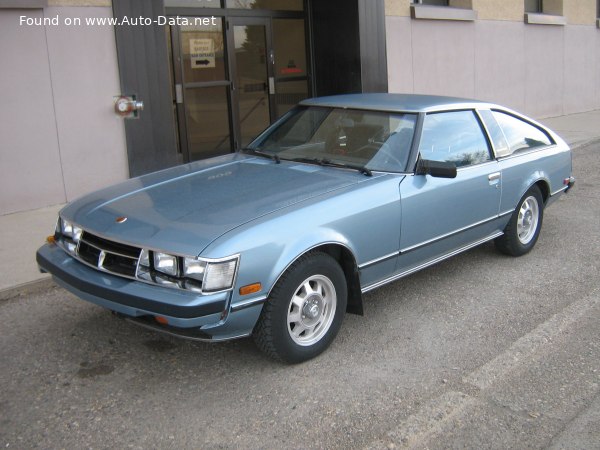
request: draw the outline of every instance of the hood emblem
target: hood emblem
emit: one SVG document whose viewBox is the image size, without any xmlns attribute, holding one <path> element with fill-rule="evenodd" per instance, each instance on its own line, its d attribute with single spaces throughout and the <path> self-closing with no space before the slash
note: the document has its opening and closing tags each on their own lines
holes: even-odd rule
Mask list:
<svg viewBox="0 0 600 450">
<path fill-rule="evenodd" d="M 114 221 L 117 223 L 121 224 L 127 221 L 128 219 L 129 218 L 122 216 L 124 217 L 119 217 Z"/>
</svg>

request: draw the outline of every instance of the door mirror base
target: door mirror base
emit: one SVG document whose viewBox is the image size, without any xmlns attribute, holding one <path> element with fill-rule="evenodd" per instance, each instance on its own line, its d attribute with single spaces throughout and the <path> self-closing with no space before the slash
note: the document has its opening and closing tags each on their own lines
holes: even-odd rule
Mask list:
<svg viewBox="0 0 600 450">
<path fill-rule="evenodd" d="M 440 161 L 435 161 L 423 159 L 419 159 L 416 166 L 415 175 L 425 175 L 429 174 L 433 177 L 444 178 L 455 178 L 457 174 L 457 169 L 455 164 L 450 162 Z"/>
</svg>

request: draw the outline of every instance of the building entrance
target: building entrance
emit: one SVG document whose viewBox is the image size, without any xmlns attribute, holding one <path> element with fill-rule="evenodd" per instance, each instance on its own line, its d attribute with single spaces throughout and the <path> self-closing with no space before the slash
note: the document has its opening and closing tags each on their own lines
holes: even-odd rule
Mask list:
<svg viewBox="0 0 600 450">
<path fill-rule="evenodd" d="M 272 122 L 285 113 L 299 101 L 310 96 L 309 82 L 308 59 L 306 52 L 305 20 L 299 18 L 247 16 L 237 17 L 228 15 L 205 20 L 191 16 L 186 17 L 188 25 L 172 25 L 168 31 L 174 102 L 174 117 L 176 124 L 179 149 L 182 161 L 187 162 L 227 153 L 245 146 Z"/>
<path fill-rule="evenodd" d="M 137 176 L 182 163 L 228 153 L 245 146 L 266 127 L 304 98 L 352 92 L 387 92 L 387 67 L 384 0 L 143 0 L 112 0 L 114 16 L 117 20 L 134 17 L 155 18 L 153 26 L 116 26 L 115 31 L 121 88 L 120 94 L 131 96 L 144 104 L 144 109 L 132 120 L 124 121 L 130 176 Z M 164 21 L 165 17 L 178 20 Z"/>
</svg>

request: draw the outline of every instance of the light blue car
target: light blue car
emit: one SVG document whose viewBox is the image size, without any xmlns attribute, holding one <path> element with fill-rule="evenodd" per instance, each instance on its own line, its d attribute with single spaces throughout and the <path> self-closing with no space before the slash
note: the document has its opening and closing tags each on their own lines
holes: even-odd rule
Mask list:
<svg viewBox="0 0 600 450">
<path fill-rule="evenodd" d="M 237 153 L 188 164 L 140 177 L 80 198 L 61 210 L 56 232 L 37 253 L 38 266 L 71 292 L 148 328 L 193 339 L 216 341 L 252 336 L 260 349 L 270 356 L 293 364 L 322 353 L 337 335 L 346 312 L 362 314 L 362 294 L 493 239 L 501 252 L 519 257 L 532 249 L 540 233 L 544 208 L 574 185 L 570 149 L 560 137 L 536 122 L 501 106 L 469 100 L 434 96 L 382 94 L 359 94 L 306 100 L 266 130 L 245 149 Z"/>
</svg>

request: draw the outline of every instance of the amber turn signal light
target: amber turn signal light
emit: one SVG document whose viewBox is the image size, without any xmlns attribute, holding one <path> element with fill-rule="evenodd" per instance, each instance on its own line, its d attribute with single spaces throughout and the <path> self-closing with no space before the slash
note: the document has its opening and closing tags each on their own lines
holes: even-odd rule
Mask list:
<svg viewBox="0 0 600 450">
<path fill-rule="evenodd" d="M 261 283 L 256 283 L 248 285 L 247 285 L 240 288 L 239 291 L 240 295 L 244 296 L 258 292 L 262 289 L 262 287 Z"/>
<path fill-rule="evenodd" d="M 47 237 L 46 240 L 47 243 L 52 244 L 56 243 L 55 236 L 53 235 L 51 235 Z"/>
<path fill-rule="evenodd" d="M 155 316 L 155 320 L 160 324 L 164 325 L 168 325 L 168 320 L 164 317 L 159 316 Z"/>
</svg>

